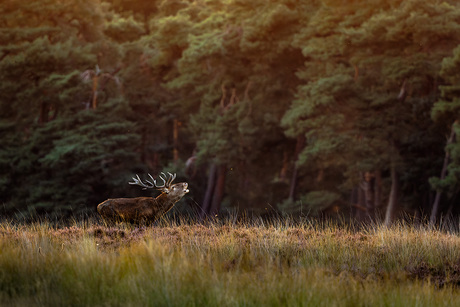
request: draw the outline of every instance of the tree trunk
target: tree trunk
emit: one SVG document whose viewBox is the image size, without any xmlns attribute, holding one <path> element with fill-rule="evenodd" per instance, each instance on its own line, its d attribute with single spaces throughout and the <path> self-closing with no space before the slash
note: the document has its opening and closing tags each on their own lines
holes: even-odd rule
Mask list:
<svg viewBox="0 0 460 307">
<path fill-rule="evenodd" d="M 397 206 L 399 183 L 398 175 L 396 170 L 396 166 L 394 161 L 392 161 L 391 166 L 391 187 L 389 199 L 385 217 L 385 223 L 384 221 L 385 226 L 390 226 L 393 220 Z"/>
<path fill-rule="evenodd" d="M 357 209 L 355 214 L 355 218 L 362 221 L 369 220 L 374 221 L 375 217 L 376 198 L 379 197 L 376 191 L 376 173 L 372 172 L 360 172 L 359 175 L 360 179 L 360 183 L 354 188 L 354 192 L 351 192 L 356 194 L 356 199 L 352 198 L 352 205 Z"/>
<path fill-rule="evenodd" d="M 217 167 L 215 163 L 212 163 L 209 170 L 208 178 L 207 187 L 204 200 L 202 205 L 201 207 L 200 218 L 203 219 L 209 214 L 213 198 L 217 172 Z"/>
<path fill-rule="evenodd" d="M 287 175 L 289 167 L 289 157 L 287 151 L 285 150 L 283 154 L 283 162 L 282 167 L 279 173 L 279 178 L 281 182 L 288 182 Z"/>
<path fill-rule="evenodd" d="M 292 173 L 290 188 L 289 193 L 289 200 L 293 201 L 295 196 L 295 191 L 297 184 L 297 179 L 298 169 L 296 163 L 298 160 L 300 153 L 304 147 L 306 141 L 305 136 L 300 136 L 297 138 L 294 163 L 293 175 Z"/>
<path fill-rule="evenodd" d="M 363 176 L 362 189 L 363 187 L 365 206 L 367 215 L 366 218 L 370 218 L 372 222 L 373 221 L 375 216 L 375 194 L 374 187 L 375 177 L 373 173 L 369 172 L 365 172 Z"/>
<path fill-rule="evenodd" d="M 226 172 L 226 166 L 224 165 L 220 165 L 217 170 L 217 179 L 215 184 L 213 196 L 210 209 L 209 210 L 209 215 L 212 216 L 216 216 L 219 212 L 221 204 L 223 199 L 225 186 Z"/>
<path fill-rule="evenodd" d="M 176 165 L 178 160 L 179 159 L 178 146 L 178 128 L 179 124 L 177 119 L 174 119 L 173 124 L 173 160 Z"/>
<path fill-rule="evenodd" d="M 357 193 L 357 201 L 355 205 L 356 213 L 355 212 L 355 217 L 358 221 L 362 221 L 363 220 L 363 216 L 366 210 L 365 203 L 365 194 L 361 186 L 362 185 L 358 185 L 357 189 L 356 187 Z"/>
<path fill-rule="evenodd" d="M 98 88 L 99 76 L 97 75 L 96 74 L 93 78 L 93 85 L 92 102 L 92 109 L 96 109 L 97 107 L 97 102 Z"/>
<path fill-rule="evenodd" d="M 432 208 L 432 210 L 430 218 L 430 225 L 434 225 L 437 219 L 442 192 L 438 190 L 437 189 L 435 199 Z M 445 155 L 443 165 L 441 172 L 440 178 L 441 180 L 445 179 L 447 172 L 447 168 L 449 163 L 450 157 L 449 153 L 446 148 Z M 455 136 L 454 125 L 458 122 L 456 121 L 455 121 L 451 128 L 451 131 L 449 139 L 447 140 L 447 144 L 446 146 L 450 144 L 454 141 Z"/>
<path fill-rule="evenodd" d="M 294 166 L 293 175 L 292 173 L 290 188 L 289 193 L 289 197 L 288 195 L 289 200 L 293 201 L 294 200 L 296 185 L 297 187 L 297 173 L 298 171 L 296 166 Z"/>
<path fill-rule="evenodd" d="M 379 170 L 375 171 L 374 192 L 375 192 L 374 203 L 374 208 L 376 209 L 380 207 L 381 203 L 381 185 L 382 187 L 381 178 L 381 172 L 382 171 Z"/>
</svg>

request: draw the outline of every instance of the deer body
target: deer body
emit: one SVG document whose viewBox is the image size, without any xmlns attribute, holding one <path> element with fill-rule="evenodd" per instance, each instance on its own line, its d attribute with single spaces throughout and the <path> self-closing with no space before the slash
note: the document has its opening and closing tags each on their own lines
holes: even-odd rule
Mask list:
<svg viewBox="0 0 460 307">
<path fill-rule="evenodd" d="M 155 187 L 163 192 L 157 198 L 150 197 L 126 198 L 108 199 L 97 206 L 97 210 L 100 215 L 108 219 L 120 218 L 124 220 L 155 220 L 162 216 L 170 210 L 185 194 L 189 192 L 187 183 L 179 183 L 172 185 L 171 184 L 176 175 L 172 175 L 168 181 L 160 176 L 161 179 L 165 182 L 164 186 L 157 186 L 155 181 L 151 176 L 153 183 L 149 181 L 146 181 L 149 185 L 142 182 L 139 178 L 140 177 L 134 178 L 134 182 L 129 184 L 134 184 L 139 185 L 145 188 L 151 188 Z"/>
</svg>

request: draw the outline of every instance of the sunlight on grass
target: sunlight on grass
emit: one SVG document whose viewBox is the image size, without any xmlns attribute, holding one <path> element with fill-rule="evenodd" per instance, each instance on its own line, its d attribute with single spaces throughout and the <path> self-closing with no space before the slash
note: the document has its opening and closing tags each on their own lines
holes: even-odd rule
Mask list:
<svg viewBox="0 0 460 307">
<path fill-rule="evenodd" d="M 323 223 L 296 224 L 282 220 L 271 223 L 212 222 L 207 224 L 170 224 L 165 221 L 155 226 L 140 226 L 125 224 L 106 225 L 94 222 L 76 222 L 66 227 L 43 222 L 28 224 L 15 224 L 7 221 L 0 224 L 0 305 L 18 306 L 33 305 L 58 305 L 81 306 L 93 305 L 124 306 L 158 305 L 167 306 L 202 305 L 223 306 L 297 305 L 312 306 L 415 306 L 419 305 L 452 306 L 460 304 L 460 269 L 460 239 L 458 234 L 400 224 L 390 228 L 375 226 L 353 231 L 351 227 L 341 227 Z"/>
</svg>

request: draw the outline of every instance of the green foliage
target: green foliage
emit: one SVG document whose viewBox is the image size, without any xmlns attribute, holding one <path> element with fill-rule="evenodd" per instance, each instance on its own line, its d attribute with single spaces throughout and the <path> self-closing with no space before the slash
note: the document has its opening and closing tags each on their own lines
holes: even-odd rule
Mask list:
<svg viewBox="0 0 460 307">
<path fill-rule="evenodd" d="M 126 41 L 131 41 L 139 39 L 143 35 L 145 30 L 142 23 L 135 21 L 131 15 L 130 18 L 126 18 L 115 16 L 107 23 L 104 33 L 109 37 L 119 43 L 122 43 Z"/>
<path fill-rule="evenodd" d="M 12 198 L 5 209 L 22 213 L 33 212 L 65 212 L 71 209 L 75 214 L 92 207 L 90 203 L 101 201 L 111 193 L 115 194 L 120 193 L 125 189 L 120 190 L 120 186 L 125 186 L 131 175 L 129 171 L 137 159 L 136 151 L 140 138 L 136 131 L 134 123 L 128 121 L 122 117 L 113 116 L 109 118 L 104 114 L 87 111 L 53 121 L 44 126 L 34 130 L 30 137 L 22 146 L 14 159 L 11 158 L 8 189 Z M 35 161 L 29 164 L 24 161 Z"/>
<path fill-rule="evenodd" d="M 327 209 L 330 206 L 340 201 L 341 197 L 342 196 L 338 194 L 333 192 L 327 191 L 314 191 L 307 194 L 303 197 L 302 196 L 301 201 L 303 201 L 307 204 L 311 211 L 312 210 L 317 210 L 319 211 Z"/>
<path fill-rule="evenodd" d="M 357 173 L 378 169 L 387 170 L 391 163 L 397 163 L 399 172 L 404 174 L 404 187 L 414 185 L 427 187 L 428 177 L 437 171 L 427 159 L 420 159 L 425 155 L 433 154 L 431 160 L 440 161 L 440 152 L 428 152 L 420 146 L 420 142 L 426 142 L 425 148 L 439 148 L 442 143 L 428 113 L 437 99 L 436 89 L 441 60 L 455 46 L 452 42 L 456 41 L 458 25 L 455 21 L 459 11 L 447 4 L 440 6 L 435 2 L 426 2 L 422 5 L 417 1 L 394 2 L 389 6 L 383 1 L 376 1 L 372 7 L 358 2 L 346 5 L 351 14 L 341 14 L 344 7 L 340 5 L 330 5 L 319 9 L 310 21 L 311 27 L 307 27 L 297 35 L 295 44 L 302 48 L 302 53 L 308 60 L 298 75 L 305 82 L 298 87 L 297 97 L 282 119 L 287 135 L 292 137 L 303 135 L 307 140 L 307 145 L 300 154 L 297 164 L 304 169 L 328 169 L 333 177 L 326 179 L 330 184 L 327 188 L 332 191 L 342 184 L 348 188 L 357 181 Z M 337 173 L 345 174 L 344 181 Z M 420 138 L 420 132 L 424 130 L 424 137 Z M 446 15 L 450 21 L 446 23 Z"/>
<path fill-rule="evenodd" d="M 447 192 L 450 197 L 457 196 L 458 190 L 458 186 L 460 175 L 460 145 L 458 141 L 458 137 L 460 130 L 458 123 L 460 119 L 460 101 L 458 97 L 458 84 L 459 76 L 458 69 L 460 66 L 460 47 L 453 49 L 453 56 L 444 58 L 442 64 L 441 75 L 447 83 L 441 87 L 441 97 L 435 104 L 432 110 L 432 118 L 441 125 L 443 132 L 446 136 L 454 132 L 454 137 L 449 144 L 445 145 L 445 150 L 449 157 L 449 164 L 447 170 L 447 176 L 444 178 L 434 177 L 430 178 L 430 184 L 435 189 Z"/>
<path fill-rule="evenodd" d="M 278 206 L 283 213 L 287 216 L 320 216 L 325 214 L 329 211 L 334 212 L 335 208 L 332 206 L 339 206 L 341 202 L 342 197 L 339 193 L 326 190 L 320 190 L 318 191 L 313 191 L 301 196 L 298 200 L 294 201 L 289 199 L 284 201 Z"/>
<path fill-rule="evenodd" d="M 53 211 L 83 203 L 82 208 L 93 208 L 101 198 L 129 192 L 121 188 L 114 190 L 116 184 L 125 185 L 125 178 L 135 170 L 159 172 L 167 165 L 178 165 L 193 155 L 198 159 L 194 169 L 203 173 L 210 164 L 226 165 L 226 204 L 262 210 L 269 204 L 285 203 L 297 212 L 299 201 L 308 203 L 314 213 L 336 202 L 346 211 L 349 191 L 359 182 L 359 173 L 377 171 L 382 174 L 382 191 L 389 191 L 389 165 L 395 165 L 401 178 L 402 199 L 411 210 L 429 202 L 429 178 L 439 174 L 445 145 L 444 136 L 458 116 L 458 68 L 460 49 L 456 49 L 460 31 L 460 10 L 457 2 L 432 0 L 350 1 L 322 0 L 298 2 L 287 0 L 273 2 L 236 0 L 214 1 L 73 0 L 56 3 L 46 0 L 29 2 L 10 0 L 0 6 L 0 131 L 3 146 L 0 150 L 0 165 L 7 171 L 0 175 L 2 201 L 9 210 Z M 457 142 L 448 146 L 452 159 L 448 177 L 442 182 L 431 179 L 433 187 L 455 194 L 458 172 Z M 207 183 L 203 174 L 196 182 L 199 191 Z M 115 179 L 101 178 L 101 172 Z"/>
</svg>

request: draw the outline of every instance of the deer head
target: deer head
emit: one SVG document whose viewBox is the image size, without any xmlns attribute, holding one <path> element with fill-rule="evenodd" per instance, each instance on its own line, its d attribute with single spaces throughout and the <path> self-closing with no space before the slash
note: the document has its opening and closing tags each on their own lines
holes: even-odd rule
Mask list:
<svg viewBox="0 0 460 307">
<path fill-rule="evenodd" d="M 146 189 L 155 188 L 163 193 L 168 194 L 172 193 L 182 196 L 189 192 L 187 183 L 182 183 L 172 184 L 172 183 L 176 177 L 176 174 L 172 174 L 168 172 L 169 178 L 167 178 L 166 174 L 162 172 L 159 177 L 163 181 L 163 185 L 158 185 L 156 180 L 154 179 L 152 175 L 148 174 L 151 180 L 144 180 L 145 182 L 142 181 L 138 175 L 132 178 L 135 182 L 127 182 L 132 185 L 137 185 L 141 186 L 144 190 Z"/>
</svg>

